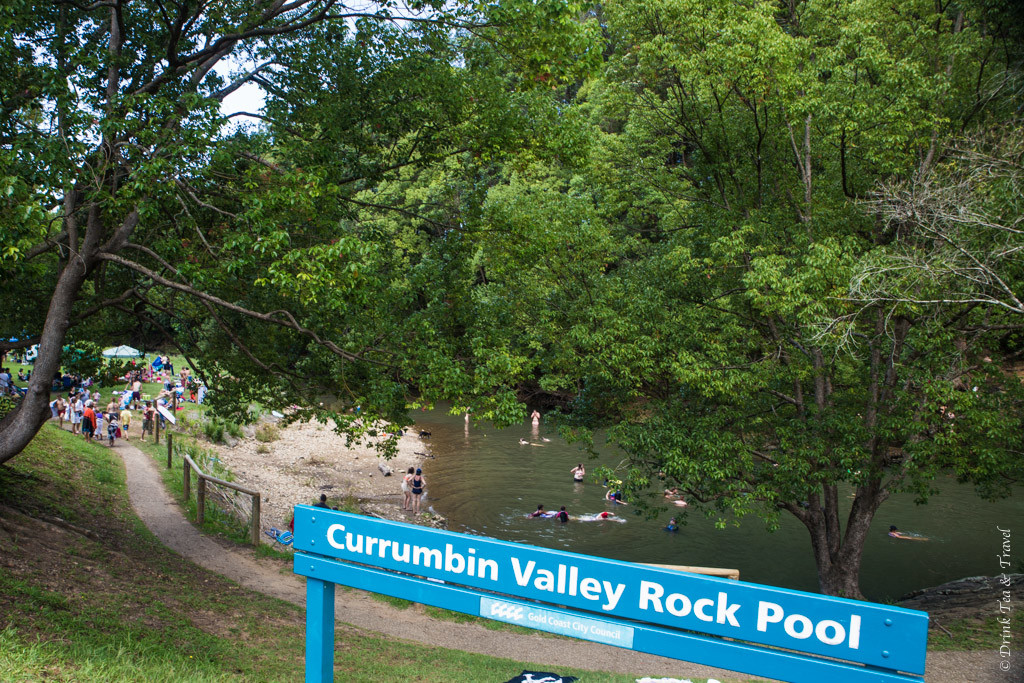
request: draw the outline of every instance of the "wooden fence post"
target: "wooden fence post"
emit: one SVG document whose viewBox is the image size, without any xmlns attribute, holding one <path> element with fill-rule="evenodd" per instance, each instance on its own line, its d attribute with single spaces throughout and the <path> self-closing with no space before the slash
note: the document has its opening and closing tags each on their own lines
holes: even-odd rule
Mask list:
<svg viewBox="0 0 1024 683">
<path fill-rule="evenodd" d="M 154 443 L 159 445 L 160 423 L 160 419 L 161 417 L 159 411 L 155 411 L 154 420 L 154 433 L 155 439 Z"/>
<path fill-rule="evenodd" d="M 168 432 L 166 436 L 167 442 L 167 468 L 171 470 L 172 464 L 172 435 Z"/>
<path fill-rule="evenodd" d="M 188 458 L 187 457 L 183 459 L 183 490 L 184 498 L 186 505 L 190 498 L 190 467 Z"/>
<path fill-rule="evenodd" d="M 252 524 L 251 533 L 253 546 L 254 545 L 258 547 L 260 544 L 260 524 L 261 504 L 259 495 L 254 495 L 252 498 Z"/>
<path fill-rule="evenodd" d="M 197 501 L 197 522 L 200 526 L 204 523 L 205 505 L 205 499 L 206 481 L 204 476 L 198 476 Z"/>
</svg>

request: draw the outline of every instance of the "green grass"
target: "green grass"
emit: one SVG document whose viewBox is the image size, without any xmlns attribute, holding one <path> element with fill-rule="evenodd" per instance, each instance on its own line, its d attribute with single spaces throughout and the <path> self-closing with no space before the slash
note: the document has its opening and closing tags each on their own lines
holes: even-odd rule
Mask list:
<svg viewBox="0 0 1024 683">
<path fill-rule="evenodd" d="M 996 621 L 997 617 L 1009 616 L 1011 620 L 1009 630 L 1015 637 L 1024 631 L 1024 610 L 1016 609 L 1005 615 L 996 614 L 998 607 L 993 599 L 993 615 L 984 619 L 963 619 L 947 623 L 940 621 L 944 631 L 933 623 L 929 632 L 928 651 L 997 650 L 1002 643 L 1002 633 L 1003 625 Z"/>
<path fill-rule="evenodd" d="M 0 614 L 5 615 L 0 637 L 0 680 L 91 682 L 128 681 L 295 681 L 303 677 L 304 617 L 302 608 L 255 593 L 194 565 L 161 546 L 130 511 L 117 452 L 46 426 L 25 452 L 0 468 L 0 540 L 4 548 L 4 561 L 0 566 Z M 536 665 L 367 636 L 341 629 L 336 640 L 335 681 L 502 681 Z M 635 681 L 634 676 L 563 670 L 590 683 Z M 38 517 L 59 517 L 79 530 L 61 530 L 39 522 Z"/>
<path fill-rule="evenodd" d="M 394 608 L 402 610 L 409 609 L 414 603 L 412 601 L 383 594 L 375 593 L 370 593 L 371 597 L 375 600 L 389 605 Z"/>
<path fill-rule="evenodd" d="M 431 606 L 424 606 L 424 613 L 433 618 L 442 621 L 448 621 L 456 623 L 473 623 L 493 631 L 506 631 L 514 633 L 540 635 L 553 638 L 566 638 L 563 636 L 537 631 L 513 624 L 484 618 L 468 614 Z"/>
</svg>

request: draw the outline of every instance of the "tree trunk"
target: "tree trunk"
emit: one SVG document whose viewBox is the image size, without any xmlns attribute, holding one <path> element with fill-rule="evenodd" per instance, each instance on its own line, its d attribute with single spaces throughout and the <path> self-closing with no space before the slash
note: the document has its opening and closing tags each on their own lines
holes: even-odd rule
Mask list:
<svg viewBox="0 0 1024 683">
<path fill-rule="evenodd" d="M 859 585 L 859 576 L 864 544 L 876 511 L 887 496 L 880 488 L 880 482 L 875 481 L 858 488 L 847 521 L 845 535 L 841 535 L 839 525 L 831 521 L 838 518 L 838 498 L 833 491 L 825 490 L 824 509 L 814 504 L 811 509 L 799 517 L 809 531 L 818 574 L 820 592 L 827 595 L 864 600 Z"/>
<path fill-rule="evenodd" d="M 6 462 L 22 451 L 39 431 L 49 416 L 50 389 L 54 375 L 59 369 L 64 340 L 70 324 L 70 318 L 74 301 L 86 278 L 89 266 L 81 259 L 75 259 L 70 261 L 61 273 L 54 291 L 40 338 L 38 353 L 26 394 L 17 409 L 0 421 L 0 463 Z"/>
</svg>

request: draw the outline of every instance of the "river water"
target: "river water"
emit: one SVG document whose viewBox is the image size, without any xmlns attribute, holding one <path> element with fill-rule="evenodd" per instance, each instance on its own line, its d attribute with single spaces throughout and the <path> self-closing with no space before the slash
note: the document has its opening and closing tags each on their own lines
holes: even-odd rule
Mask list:
<svg viewBox="0 0 1024 683">
<path fill-rule="evenodd" d="M 635 515 L 631 506 L 614 506 L 604 500 L 606 489 L 590 475 L 597 465 L 615 465 L 618 459 L 606 453 L 593 461 L 555 435 L 528 424 L 501 430 L 466 423 L 463 418 L 438 410 L 417 414 L 416 428 L 432 433 L 425 441 L 424 475 L 428 484 L 426 504 L 448 519 L 450 529 L 504 540 L 634 562 L 738 568 L 741 580 L 816 592 L 816 574 L 808 535 L 804 527 L 788 514 L 782 514 L 781 529 L 771 534 L 756 517 L 746 517 L 738 527 L 715 528 L 715 520 L 691 511 L 677 533 L 666 532 L 664 526 L 679 510 L 666 504 L 663 514 L 653 521 Z M 946 479 L 935 483 L 941 492 L 925 506 L 916 506 L 910 496 L 896 495 L 881 506 L 864 551 L 860 585 L 866 597 L 876 601 L 894 600 L 913 590 L 972 575 L 993 575 L 1002 571 L 996 558 L 1002 538 L 996 527 L 1009 528 L 1024 522 L 1024 496 L 988 504 L 975 496 L 971 487 Z M 563 525 L 552 519 L 526 518 L 540 504 L 553 511 L 564 505 L 573 517 L 610 509 L 626 521 L 574 521 Z M 890 524 L 931 538 L 928 542 L 895 540 L 886 535 Z M 570 470 L 582 461 L 588 473 L 584 484 L 574 484 Z"/>
</svg>

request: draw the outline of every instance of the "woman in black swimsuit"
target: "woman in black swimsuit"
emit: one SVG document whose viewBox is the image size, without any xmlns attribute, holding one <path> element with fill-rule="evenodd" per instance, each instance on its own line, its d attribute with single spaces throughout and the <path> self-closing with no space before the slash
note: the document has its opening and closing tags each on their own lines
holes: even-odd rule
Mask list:
<svg viewBox="0 0 1024 683">
<path fill-rule="evenodd" d="M 418 515 L 420 511 L 420 500 L 424 490 L 425 484 L 425 479 L 421 476 L 422 470 L 417 468 L 411 482 L 412 505 L 414 515 Z"/>
</svg>

